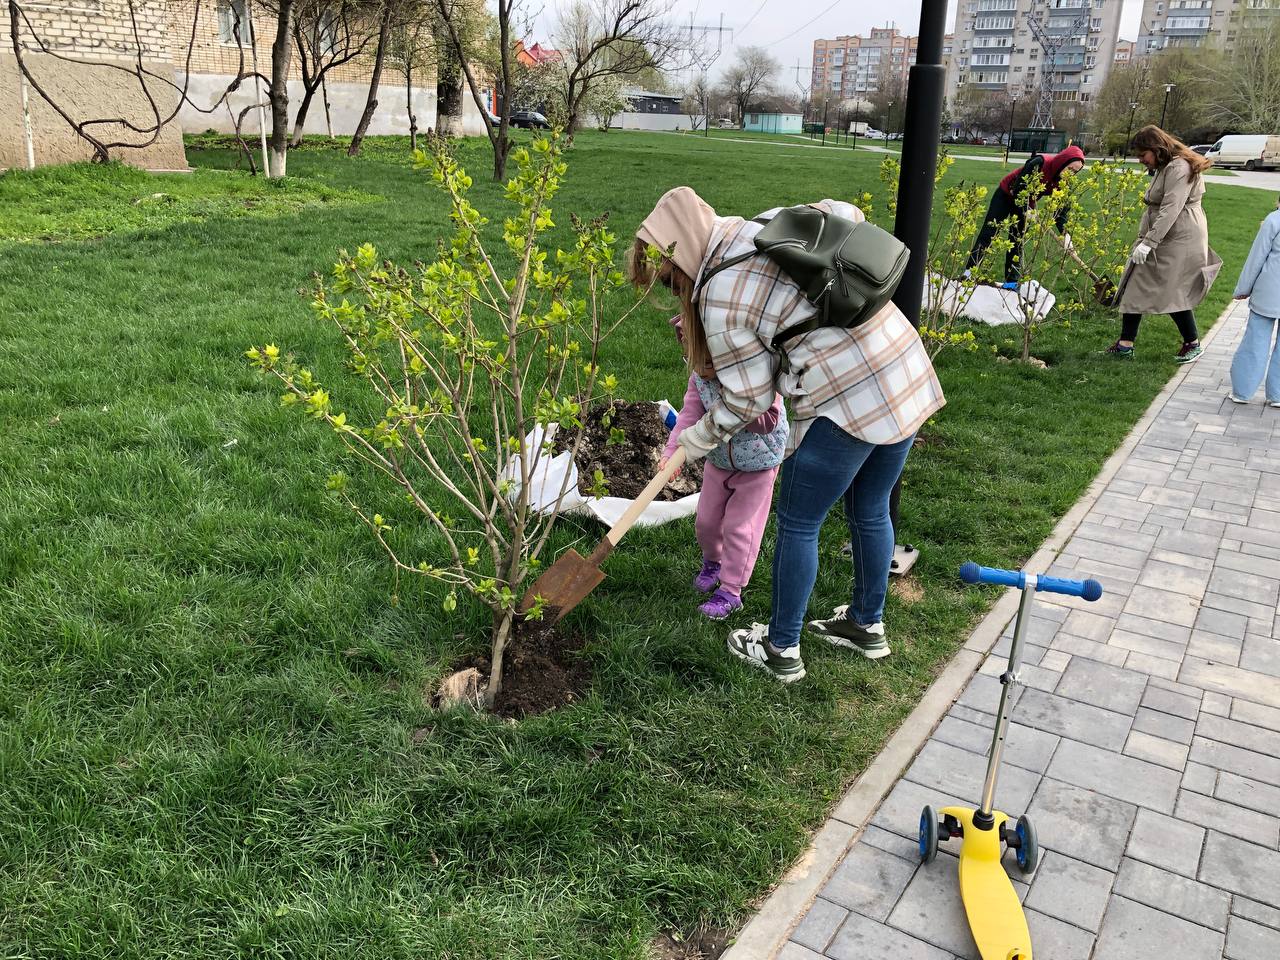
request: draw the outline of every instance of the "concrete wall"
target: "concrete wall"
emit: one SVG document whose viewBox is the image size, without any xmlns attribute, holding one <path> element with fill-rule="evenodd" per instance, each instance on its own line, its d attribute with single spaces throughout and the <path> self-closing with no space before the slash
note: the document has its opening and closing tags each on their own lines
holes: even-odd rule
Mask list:
<svg viewBox="0 0 1280 960">
<path fill-rule="evenodd" d="M 39 84 L 77 120 L 122 117 L 143 128 L 156 122 L 136 78 L 108 67 L 59 61 L 47 55 L 24 52 L 24 58 Z M 89 160 L 93 151 L 46 102 L 29 89 L 29 98 L 36 165 L 44 165 Z M 18 69 L 13 53 L 0 50 L 0 168 L 25 168 L 27 163 Z M 172 123 L 163 128 L 156 143 L 141 149 L 111 149 L 110 157 L 146 169 L 187 169 L 180 128 Z M 144 143 L 150 135 L 140 135 L 117 124 L 92 127 L 93 135 L 104 142 Z M 171 90 L 167 95 L 160 81 L 151 81 L 150 89 L 167 116 L 177 98 Z M 148 68 L 160 74 L 173 69 L 168 62 L 148 62 Z"/>
<path fill-rule="evenodd" d="M 615 116 L 611 123 L 611 128 L 618 129 L 661 131 L 669 131 L 679 129 L 689 130 L 692 122 L 688 116 L 681 114 L 668 114 L 625 112 Z"/>
<path fill-rule="evenodd" d="M 255 93 L 251 83 L 247 82 L 228 98 L 228 103 L 209 114 L 187 104 L 179 115 L 185 132 L 196 133 L 212 130 L 221 133 L 234 133 L 234 115 L 255 102 Z M 368 83 L 326 82 L 334 135 L 349 135 L 353 133 L 363 111 L 368 92 Z M 379 85 L 378 106 L 369 129 L 371 135 L 408 135 L 409 126 L 405 87 L 402 83 Z M 192 76 L 188 98 L 204 110 L 218 100 L 233 78 L 229 75 L 200 74 Z M 413 99 L 418 127 L 421 133 L 435 126 L 436 106 L 435 86 L 421 87 L 415 85 Z M 307 134 L 325 135 L 327 131 L 324 104 L 318 92 L 309 109 L 304 129 Z M 485 124 L 467 91 L 464 96 L 463 126 L 465 135 L 485 135 Z M 291 125 L 303 95 L 301 81 L 289 81 Z M 252 111 L 246 119 L 243 129 L 246 134 L 258 132 L 257 111 Z M 266 121 L 270 132 L 270 112 L 268 107 Z"/>
</svg>

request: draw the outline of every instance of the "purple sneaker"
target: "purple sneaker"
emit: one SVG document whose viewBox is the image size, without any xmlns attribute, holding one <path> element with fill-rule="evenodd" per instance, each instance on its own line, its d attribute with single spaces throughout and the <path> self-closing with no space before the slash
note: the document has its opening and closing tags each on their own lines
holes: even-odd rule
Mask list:
<svg viewBox="0 0 1280 960">
<path fill-rule="evenodd" d="M 701 569 L 692 582 L 696 590 L 701 593 L 709 593 L 717 586 L 721 567 L 720 562 L 704 561 Z"/>
<path fill-rule="evenodd" d="M 722 589 L 717 589 L 713 595 L 698 608 L 701 613 L 709 619 L 715 621 L 721 621 L 726 619 L 735 611 L 742 607 L 742 602 L 739 596 L 730 593 Z"/>
</svg>

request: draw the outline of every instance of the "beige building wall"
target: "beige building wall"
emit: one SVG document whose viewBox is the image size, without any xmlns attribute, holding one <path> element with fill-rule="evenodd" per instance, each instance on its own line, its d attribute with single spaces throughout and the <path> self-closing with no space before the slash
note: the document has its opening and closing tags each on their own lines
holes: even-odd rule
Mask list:
<svg viewBox="0 0 1280 960">
<path fill-rule="evenodd" d="M 1039 91 L 1045 66 L 1043 51 L 1029 26 L 1030 18 L 1046 18 L 1052 33 L 1068 32 L 1079 14 L 1086 14 L 1084 26 L 1060 49 L 1053 79 L 1056 101 L 1087 105 L 1100 91 L 1113 64 L 1124 0 L 958 0 L 955 17 L 953 51 L 947 92 L 951 99 L 967 83 L 979 90 L 998 91 L 1027 97 Z"/>
<path fill-rule="evenodd" d="M 21 5 L 26 16 L 21 35 L 24 58 L 37 84 L 76 121 L 119 118 L 144 129 L 157 123 L 143 84 L 126 70 L 136 70 L 140 52 L 144 67 L 160 76 L 147 79 L 147 87 L 164 120 L 177 102 L 175 91 L 164 82 L 173 80 L 173 65 L 169 56 L 167 9 L 164 0 L 135 0 L 136 28 L 126 0 L 27 0 Z M 155 142 L 142 147 L 152 136 L 129 130 L 125 124 L 113 123 L 91 126 L 90 131 L 98 140 L 141 145 L 110 150 L 111 157 L 148 169 L 186 169 L 180 129 L 172 124 L 163 128 Z M 91 159 L 93 151 L 34 89 L 27 88 L 33 155 L 36 165 Z M 6 33 L 4 48 L 0 52 L 0 168 L 27 166 L 27 147 L 19 70 Z M 74 64 L 40 52 L 41 43 L 52 52 L 76 58 Z"/>
<path fill-rule="evenodd" d="M 1280 15 L 1280 0 L 1144 0 L 1135 57 L 1172 47 L 1195 47 L 1213 44 L 1230 45 L 1244 29 L 1257 24 L 1261 18 Z"/>
</svg>

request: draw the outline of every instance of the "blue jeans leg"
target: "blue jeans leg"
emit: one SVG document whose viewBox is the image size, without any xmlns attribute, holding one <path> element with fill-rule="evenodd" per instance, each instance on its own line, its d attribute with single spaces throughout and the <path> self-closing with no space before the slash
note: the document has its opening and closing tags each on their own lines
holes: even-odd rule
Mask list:
<svg viewBox="0 0 1280 960">
<path fill-rule="evenodd" d="M 845 511 L 851 537 L 854 576 L 848 617 L 861 625 L 875 624 L 882 619 L 890 569 L 894 551 L 894 533 L 889 514 L 890 495 L 905 465 L 912 440 L 875 447 L 844 496 Z"/>
<path fill-rule="evenodd" d="M 1267 377 L 1266 394 L 1268 401 L 1280 400 L 1280 361 L 1272 347 L 1272 337 L 1277 322 L 1250 311 L 1245 332 L 1234 356 L 1231 368 L 1232 394 L 1248 401 Z"/>
<path fill-rule="evenodd" d="M 893 534 L 888 522 L 888 496 L 905 462 L 912 441 L 880 446 L 854 438 L 823 417 L 810 427 L 801 444 L 783 464 L 777 511 L 777 542 L 774 555 L 770 640 L 776 648 L 797 645 L 817 573 L 819 529 L 835 502 L 845 496 L 859 529 L 855 536 L 855 554 L 861 549 L 864 559 L 855 561 L 856 577 L 851 615 L 859 618 L 874 614 L 866 623 L 880 620 L 893 548 Z M 850 492 L 856 478 L 859 490 Z"/>
</svg>

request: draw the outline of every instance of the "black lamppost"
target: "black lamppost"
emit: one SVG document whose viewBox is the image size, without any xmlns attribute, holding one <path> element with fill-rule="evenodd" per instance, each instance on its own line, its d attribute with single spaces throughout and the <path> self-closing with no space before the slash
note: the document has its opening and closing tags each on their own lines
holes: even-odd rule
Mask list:
<svg viewBox="0 0 1280 960">
<path fill-rule="evenodd" d="M 1136 110 L 1139 105 L 1138 101 L 1135 100 L 1130 102 L 1131 110 L 1128 127 L 1125 138 L 1123 158 L 1127 158 L 1129 154 L 1131 136 L 1134 117 Z"/>
<path fill-rule="evenodd" d="M 1011 99 L 1011 103 L 1009 119 L 1008 134 L 1004 159 L 1005 163 L 1008 164 L 1011 147 L 1015 108 L 1019 98 L 1015 94 Z"/>
<path fill-rule="evenodd" d="M 1160 122 L 1160 126 L 1163 130 L 1164 126 L 1167 108 L 1170 95 L 1176 84 L 1172 83 L 1165 83 L 1165 93 Z"/>
<path fill-rule="evenodd" d="M 909 262 L 892 300 L 914 326 L 918 326 L 925 285 L 927 257 L 945 86 L 945 70 L 942 64 L 943 41 L 946 27 L 947 0 L 922 0 L 916 63 L 910 67 L 905 107 L 904 129 L 894 233 L 910 250 Z M 892 570 L 905 572 L 918 556 L 918 551 L 908 545 L 896 546 Z M 898 504 L 902 488 L 900 479 L 891 496 L 890 515 L 896 533 L 898 527 Z"/>
<path fill-rule="evenodd" d="M 858 128 L 860 124 L 861 108 L 861 100 L 860 98 L 856 100 L 855 113 L 855 117 L 853 125 L 853 147 L 855 150 L 857 146 Z"/>
<path fill-rule="evenodd" d="M 891 137 L 892 117 L 892 111 L 895 101 L 889 100 L 887 106 L 887 114 L 884 132 L 887 140 Z"/>
</svg>

